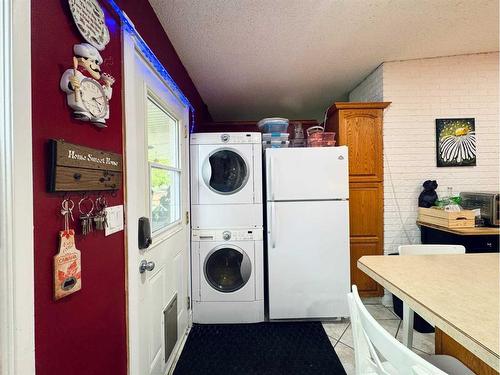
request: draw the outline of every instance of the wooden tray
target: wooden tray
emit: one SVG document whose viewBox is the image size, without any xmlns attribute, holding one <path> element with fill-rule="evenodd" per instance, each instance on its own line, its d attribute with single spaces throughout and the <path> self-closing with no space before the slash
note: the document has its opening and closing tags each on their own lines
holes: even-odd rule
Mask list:
<svg viewBox="0 0 500 375">
<path fill-rule="evenodd" d="M 420 207 L 418 213 L 418 221 L 422 222 L 441 226 L 449 228 L 470 228 L 475 226 L 475 213 L 470 210 L 463 210 L 459 212 L 449 212 L 435 208 L 424 208 Z"/>
</svg>

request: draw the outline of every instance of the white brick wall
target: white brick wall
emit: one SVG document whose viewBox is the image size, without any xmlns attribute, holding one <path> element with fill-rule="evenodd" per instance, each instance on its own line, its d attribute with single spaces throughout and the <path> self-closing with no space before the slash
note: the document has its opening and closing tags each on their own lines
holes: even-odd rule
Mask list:
<svg viewBox="0 0 500 375">
<path fill-rule="evenodd" d="M 499 53 L 479 54 L 384 63 L 351 92 L 349 97 L 351 101 L 392 101 L 384 114 L 384 188 L 385 192 L 384 209 L 384 248 L 386 253 L 395 252 L 400 244 L 420 243 L 420 232 L 416 225 L 417 207 L 422 182 L 428 179 L 436 179 L 439 185 L 437 194 L 444 194 L 448 186 L 453 187 L 454 192 L 469 190 L 499 190 L 499 158 L 500 154 L 499 129 Z M 471 117 L 475 118 L 477 141 L 477 167 L 459 167 L 437 168 L 435 152 L 435 118 Z"/>
</svg>

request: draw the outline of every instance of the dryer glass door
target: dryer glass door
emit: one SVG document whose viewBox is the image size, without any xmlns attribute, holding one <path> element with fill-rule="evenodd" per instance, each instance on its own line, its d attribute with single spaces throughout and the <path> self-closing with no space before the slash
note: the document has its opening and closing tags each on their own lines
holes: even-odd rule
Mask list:
<svg viewBox="0 0 500 375">
<path fill-rule="evenodd" d="M 233 194 L 241 190 L 248 181 L 249 175 L 249 168 L 244 158 L 234 150 L 223 148 L 211 153 L 207 160 L 205 160 L 203 168 L 203 176 L 205 184 L 214 192 L 225 195 Z"/>
<path fill-rule="evenodd" d="M 220 292 L 229 293 L 239 290 L 247 283 L 251 275 L 251 262 L 247 254 L 240 249 L 224 246 L 215 249 L 207 256 L 204 267 L 204 271 L 207 282 L 215 289 Z"/>
</svg>

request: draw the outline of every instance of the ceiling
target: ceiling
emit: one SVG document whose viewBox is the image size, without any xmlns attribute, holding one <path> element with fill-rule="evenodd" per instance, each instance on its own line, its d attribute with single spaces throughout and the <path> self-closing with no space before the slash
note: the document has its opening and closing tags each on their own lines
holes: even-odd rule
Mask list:
<svg viewBox="0 0 500 375">
<path fill-rule="evenodd" d="M 499 12 L 497 0 L 149 0 L 191 77 L 215 120 L 251 120 L 275 116 L 294 118 L 321 118 L 325 110 L 332 101 L 346 99 L 348 92 L 381 63 L 387 61 L 492 51 L 498 51 L 499 37 L 498 33 Z"/>
</svg>

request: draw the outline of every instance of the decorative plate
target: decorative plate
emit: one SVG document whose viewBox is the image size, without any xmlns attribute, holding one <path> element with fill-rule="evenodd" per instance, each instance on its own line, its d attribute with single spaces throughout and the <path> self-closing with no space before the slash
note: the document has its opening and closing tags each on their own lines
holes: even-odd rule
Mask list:
<svg viewBox="0 0 500 375">
<path fill-rule="evenodd" d="M 106 25 L 105 20 L 104 13 L 96 0 L 69 0 L 68 3 L 75 23 L 83 38 L 89 43 L 99 50 L 102 51 L 109 42 L 110 38 L 109 31 Z"/>
</svg>

